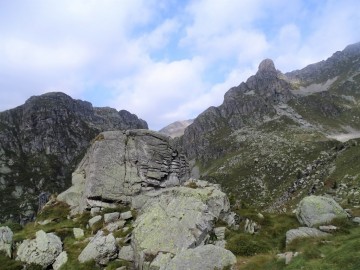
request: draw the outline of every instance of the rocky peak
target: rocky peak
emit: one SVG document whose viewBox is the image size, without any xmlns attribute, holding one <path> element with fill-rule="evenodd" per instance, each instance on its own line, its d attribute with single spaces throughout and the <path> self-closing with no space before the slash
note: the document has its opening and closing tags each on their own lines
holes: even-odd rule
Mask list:
<svg viewBox="0 0 360 270">
<path fill-rule="evenodd" d="M 273 60 L 269 59 L 264 59 L 259 65 L 257 74 L 258 73 L 275 73 L 277 72 L 274 64 Z"/>
</svg>

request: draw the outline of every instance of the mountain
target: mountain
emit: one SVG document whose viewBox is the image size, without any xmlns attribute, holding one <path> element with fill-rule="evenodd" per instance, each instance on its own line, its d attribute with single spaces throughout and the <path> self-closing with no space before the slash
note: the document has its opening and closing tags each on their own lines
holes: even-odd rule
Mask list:
<svg viewBox="0 0 360 270">
<path fill-rule="evenodd" d="M 107 130 L 132 129 L 148 129 L 147 123 L 136 116 L 124 110 L 119 111 L 109 108 L 95 108 L 88 102 L 74 99 L 63 93 L 55 92 L 29 98 L 23 105 L 0 113 L 0 216 L 2 220 L 12 219 L 25 221 L 32 218 L 37 209 L 39 194 L 43 192 L 51 194 L 62 191 L 71 185 L 71 174 L 91 142 L 99 132 Z"/>
<path fill-rule="evenodd" d="M 360 203 L 358 198 L 352 189 L 359 179 L 360 171 L 357 167 L 356 162 L 360 156 L 358 152 L 358 139 L 343 143 L 333 139 L 343 137 L 354 138 L 359 136 L 360 124 L 360 42 L 346 47 L 343 51 L 337 52 L 326 60 L 308 66 L 303 69 L 283 74 L 276 69 L 272 60 L 266 59 L 260 63 L 258 71 L 246 81 L 226 92 L 222 106 L 209 108 L 198 116 L 191 125 L 186 128 L 179 142 L 193 165 L 193 175 L 221 184 L 238 202 L 270 210 L 285 210 L 306 194 L 319 193 L 330 193 L 339 201 L 347 200 L 354 204 Z"/>
<path fill-rule="evenodd" d="M 182 136 L 183 135 L 186 128 L 187 127 L 191 124 L 193 123 L 193 119 L 191 119 L 189 120 L 177 121 L 168 125 L 160 130 L 158 131 L 161 133 L 169 136 L 173 138 Z"/>
</svg>

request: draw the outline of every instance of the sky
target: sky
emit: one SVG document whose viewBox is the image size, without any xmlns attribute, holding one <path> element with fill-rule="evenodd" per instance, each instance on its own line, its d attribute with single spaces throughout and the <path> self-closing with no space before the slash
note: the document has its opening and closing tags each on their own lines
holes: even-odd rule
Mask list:
<svg viewBox="0 0 360 270">
<path fill-rule="evenodd" d="M 118 110 L 125 109 L 147 121 L 150 129 L 157 130 L 175 121 L 194 118 L 210 106 L 217 106 L 222 103 L 225 92 L 231 87 L 238 85 L 256 72 L 261 59 L 270 58 L 274 60 L 276 68 L 285 73 L 325 59 L 350 44 L 360 42 L 360 1 L 354 0 L 170 0 L 0 0 L 0 112 L 23 104 L 30 96 L 56 91 L 64 92 L 74 98 L 90 101 L 96 107 L 112 107 Z"/>
</svg>

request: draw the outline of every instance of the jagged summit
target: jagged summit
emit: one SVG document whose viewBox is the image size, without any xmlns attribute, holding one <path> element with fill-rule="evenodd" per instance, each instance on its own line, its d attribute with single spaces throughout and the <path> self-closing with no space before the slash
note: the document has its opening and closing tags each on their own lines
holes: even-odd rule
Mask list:
<svg viewBox="0 0 360 270">
<path fill-rule="evenodd" d="M 258 68 L 258 72 L 277 72 L 274 64 L 273 60 L 266 58 L 268 59 L 265 59 L 260 63 Z"/>
</svg>

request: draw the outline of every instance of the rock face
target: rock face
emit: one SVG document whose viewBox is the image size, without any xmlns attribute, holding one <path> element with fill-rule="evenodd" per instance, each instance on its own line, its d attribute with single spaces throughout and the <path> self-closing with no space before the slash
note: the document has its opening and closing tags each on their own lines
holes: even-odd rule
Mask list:
<svg viewBox="0 0 360 270">
<path fill-rule="evenodd" d="M 132 197 L 148 190 L 163 188 L 172 186 L 176 186 L 185 181 L 189 177 L 188 164 L 185 157 L 172 145 L 172 141 L 167 137 L 156 132 L 145 130 L 129 130 L 125 132 L 119 131 L 104 132 L 100 134 L 92 145 L 76 170 L 73 174 L 73 186 L 69 189 L 58 196 L 58 199 L 64 201 L 80 211 L 86 208 L 96 207 L 110 202 L 131 202 Z"/>
<path fill-rule="evenodd" d="M 54 262 L 58 256 L 62 251 L 62 243 L 59 237 L 52 233 L 46 233 L 41 230 L 36 233 L 36 238 L 32 240 L 24 240 L 18 248 L 17 253 L 17 259 L 28 264 L 32 263 L 46 267 L 54 263 Z"/>
<path fill-rule="evenodd" d="M 329 236 L 329 234 L 321 231 L 315 228 L 301 227 L 297 228 L 299 229 L 292 229 L 286 232 L 286 244 L 292 243 L 291 242 L 295 239 L 299 238 L 318 237 L 322 237 Z"/>
<path fill-rule="evenodd" d="M 6 255 L 11 258 L 12 254 L 13 237 L 13 233 L 9 227 L 5 226 L 6 227 L 0 227 L 0 251 L 6 252 L 5 253 Z"/>
<path fill-rule="evenodd" d="M 169 263 L 164 269 L 171 270 L 179 270 L 198 269 L 207 270 L 222 269 L 233 266 L 236 262 L 236 257 L 229 251 L 220 247 L 212 245 L 205 245 L 192 249 L 186 250 L 176 255 Z"/>
<path fill-rule="evenodd" d="M 185 249 L 191 249 L 204 244 L 209 240 L 209 233 L 213 231 L 214 222 L 219 219 L 225 220 L 230 213 L 229 209 L 230 205 L 226 195 L 218 189 L 218 186 L 209 184 L 205 185 L 205 181 L 198 181 L 199 184 L 197 188 L 181 187 L 168 188 L 163 190 L 155 191 L 139 196 L 133 200 L 133 207 L 139 208 L 139 214 L 134 224 L 134 228 L 132 236 L 132 244 L 135 254 L 137 266 L 141 267 L 147 257 L 156 255 L 159 252 L 177 254 Z"/>
<path fill-rule="evenodd" d="M 347 212 L 333 199 L 331 198 L 320 196 L 308 196 L 303 199 L 299 204 L 296 210 L 296 214 L 298 219 L 300 223 L 308 226 L 309 227 L 313 227 L 317 225 L 325 224 L 331 222 L 335 218 L 347 218 L 348 216 Z"/>
<path fill-rule="evenodd" d="M 94 108 L 89 102 L 75 100 L 63 93 L 48 93 L 43 95 L 32 97 L 26 101 L 24 105 L 0 113 L 0 179 L 1 183 L 0 194 L 0 220 L 12 218 L 16 220 L 21 216 L 22 220 L 31 219 L 37 209 L 37 197 L 42 192 L 54 193 L 59 192 L 70 186 L 72 172 L 92 140 L 99 132 L 107 130 L 118 130 L 142 128 L 147 128 L 146 122 L 126 111 L 119 111 L 109 108 Z"/>
<path fill-rule="evenodd" d="M 105 235 L 103 231 L 98 231 L 98 232 L 81 253 L 77 259 L 82 263 L 86 262 L 90 260 L 94 260 L 98 263 L 102 265 L 106 265 L 109 261 L 116 258 L 118 254 L 117 253 L 118 249 L 117 248 L 116 241 L 113 234 Z"/>
</svg>

